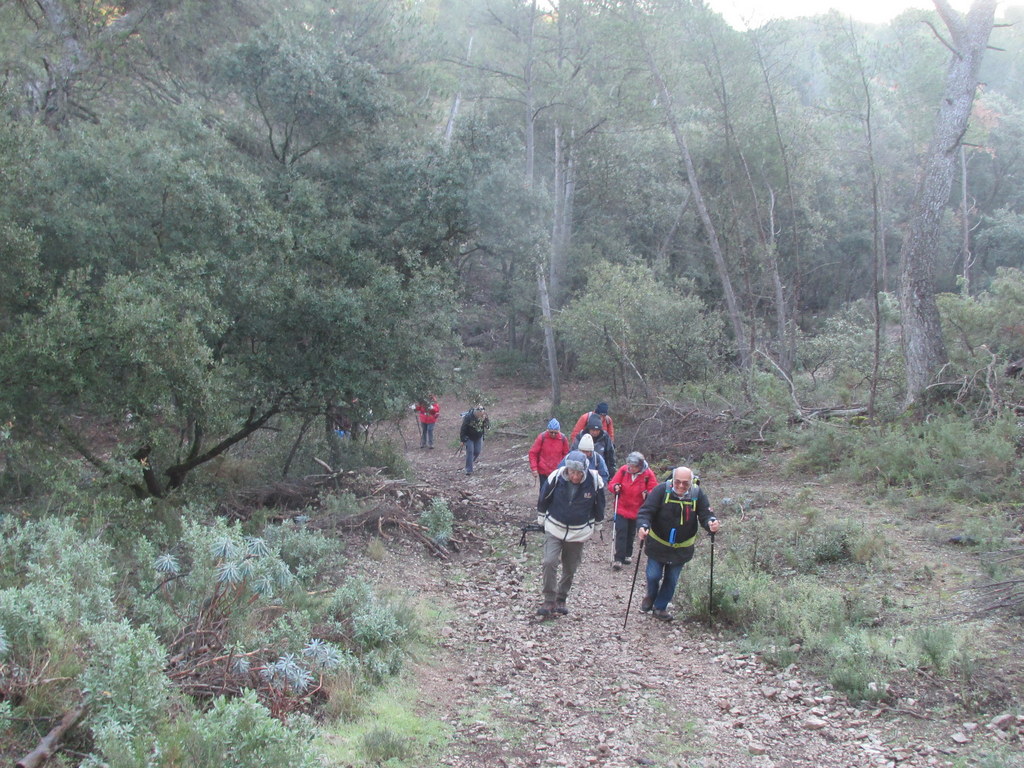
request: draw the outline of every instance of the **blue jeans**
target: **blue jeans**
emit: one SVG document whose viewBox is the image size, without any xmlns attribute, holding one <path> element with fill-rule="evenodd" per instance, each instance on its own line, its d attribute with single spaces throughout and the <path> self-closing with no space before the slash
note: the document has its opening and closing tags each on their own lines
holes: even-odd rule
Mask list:
<svg viewBox="0 0 1024 768">
<path fill-rule="evenodd" d="M 647 581 L 647 596 L 653 599 L 653 609 L 658 610 L 665 610 L 672 599 L 684 564 L 665 564 L 648 558 L 645 574 Z"/>
<path fill-rule="evenodd" d="M 471 474 L 473 470 L 474 462 L 481 454 L 484 440 L 482 436 L 480 438 L 472 439 L 467 439 L 464 443 L 466 456 L 465 465 L 465 470 L 467 474 Z"/>
<path fill-rule="evenodd" d="M 429 446 L 429 447 L 433 447 L 433 441 L 434 423 L 426 423 L 420 422 L 421 432 L 421 448 Z"/>
</svg>

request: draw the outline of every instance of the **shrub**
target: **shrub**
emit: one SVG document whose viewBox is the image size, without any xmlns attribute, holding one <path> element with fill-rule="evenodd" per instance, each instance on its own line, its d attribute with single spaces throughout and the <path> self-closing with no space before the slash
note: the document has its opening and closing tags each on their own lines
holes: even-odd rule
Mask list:
<svg viewBox="0 0 1024 768">
<path fill-rule="evenodd" d="M 320 762 L 301 730 L 291 729 L 272 717 L 269 711 L 258 701 L 254 692 L 249 691 L 234 699 L 218 697 L 205 712 L 189 711 L 160 733 L 157 763 L 161 768 L 187 765 L 197 768 L 313 768 Z"/>
<path fill-rule="evenodd" d="M 279 525 L 265 527 L 263 534 L 269 546 L 277 550 L 280 558 L 291 570 L 297 580 L 304 584 L 311 584 L 327 573 L 339 570 L 344 565 L 344 558 L 340 551 L 342 547 L 337 540 L 329 539 L 320 531 L 312 530 L 293 520 L 288 520 Z"/>
<path fill-rule="evenodd" d="M 126 621 L 100 623 L 90 628 L 91 651 L 89 660 L 78 679 L 89 706 L 89 719 L 100 727 L 112 724 L 145 730 L 164 715 L 168 703 L 170 686 L 164 671 L 167 656 L 152 630 L 147 627 L 134 628 Z"/>
<path fill-rule="evenodd" d="M 401 670 L 406 646 L 418 636 L 417 621 L 411 609 L 403 603 L 378 594 L 365 582 L 359 579 L 349 579 L 331 597 L 325 609 L 330 628 L 327 636 L 348 639 L 352 653 L 361 660 L 363 671 L 371 682 L 381 682 Z"/>
<path fill-rule="evenodd" d="M 436 497 L 431 501 L 431 505 L 420 514 L 420 523 L 425 527 L 430 538 L 441 544 L 445 544 L 451 537 L 454 526 L 454 516 L 450 509 L 446 500 L 440 497 Z"/>
<path fill-rule="evenodd" d="M 936 416 L 925 423 L 904 428 L 895 427 L 871 431 L 871 438 L 859 441 L 853 457 L 860 480 L 874 480 L 880 476 L 889 485 L 908 487 L 923 492 L 982 502 L 1021 498 L 1020 462 L 1016 454 L 1017 423 L 1012 414 L 1007 413 L 985 423 L 949 414 Z"/>
</svg>

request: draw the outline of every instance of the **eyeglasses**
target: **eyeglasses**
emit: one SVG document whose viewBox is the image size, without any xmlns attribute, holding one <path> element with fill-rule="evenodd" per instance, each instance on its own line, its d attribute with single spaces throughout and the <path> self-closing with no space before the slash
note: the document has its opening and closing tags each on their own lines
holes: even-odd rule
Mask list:
<svg viewBox="0 0 1024 768">
<path fill-rule="evenodd" d="M 673 479 L 672 482 L 673 485 L 685 487 L 691 485 L 691 480 L 683 479 Z"/>
</svg>

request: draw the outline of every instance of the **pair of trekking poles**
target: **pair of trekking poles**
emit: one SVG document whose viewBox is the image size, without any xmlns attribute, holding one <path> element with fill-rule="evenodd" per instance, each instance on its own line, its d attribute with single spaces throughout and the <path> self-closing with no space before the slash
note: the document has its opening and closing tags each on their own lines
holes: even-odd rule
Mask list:
<svg viewBox="0 0 1024 768">
<path fill-rule="evenodd" d="M 637 555 L 637 560 L 634 572 L 623 625 L 623 630 L 625 630 L 627 624 L 636 582 L 646 540 L 646 537 L 640 543 Z M 715 533 L 710 533 L 710 548 L 709 581 L 709 602 L 708 606 L 709 618 L 714 614 L 713 587 L 714 563 L 714 551 Z"/>
<path fill-rule="evenodd" d="M 708 607 L 709 619 L 714 615 L 713 587 L 715 542 L 715 533 L 710 533 L 709 593 L 708 598 Z M 635 567 L 623 625 L 623 631 L 627 625 L 637 578 L 646 540 L 646 538 L 641 541 L 638 549 Z M 522 534 L 519 545 L 525 547 L 526 543 L 526 536 L 528 532 L 544 532 L 544 526 L 539 524 L 527 524 L 522 526 Z M 618 497 L 616 497 L 615 509 L 613 513 L 613 523 L 617 514 Z"/>
</svg>

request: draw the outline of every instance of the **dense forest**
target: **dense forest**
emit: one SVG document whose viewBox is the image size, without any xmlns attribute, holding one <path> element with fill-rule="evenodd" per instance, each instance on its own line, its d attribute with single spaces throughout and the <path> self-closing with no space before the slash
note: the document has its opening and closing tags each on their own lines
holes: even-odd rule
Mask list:
<svg viewBox="0 0 1024 768">
<path fill-rule="evenodd" d="M 300 729 L 284 729 L 315 676 L 342 669 L 378 682 L 399 661 L 372 631 L 398 639 L 405 630 L 383 603 L 364 615 L 365 586 L 346 582 L 319 610 L 336 629 L 366 622 L 362 644 L 293 639 L 311 626 L 267 629 L 239 620 L 226 655 L 197 647 L 199 629 L 226 626 L 260 595 L 279 594 L 328 571 L 325 542 L 298 527 L 241 530 L 217 514 L 227 489 L 317 471 L 316 456 L 337 468 L 386 463 L 394 457 L 372 431 L 429 393 L 463 392 L 480 363 L 505 376 L 546 383 L 553 411 L 562 405 L 562 383 L 578 380 L 625 411 L 665 401 L 729 415 L 735 450 L 774 444 L 806 447 L 805 472 L 882 470 L 883 484 L 982 503 L 1019 531 L 1024 405 L 1024 8 L 977 0 L 965 15 L 936 0 L 934 11 L 909 11 L 885 26 L 863 25 L 833 13 L 736 31 L 699 0 L 135 0 L 121 2 L 0 1 L 3 130 L 0 138 L 0 485 L 4 571 L 0 576 L 0 710 L 19 758 L 36 744 L 18 718 L 88 716 L 82 765 L 177 765 L 170 746 L 190 734 L 192 758 L 251 721 L 240 765 L 300 765 L 311 759 Z M 200 672 L 226 658 L 241 681 L 213 704 Z M 187 672 L 164 673 L 162 660 L 184 654 L 196 661 Z M 335 429 L 368 428 L 365 445 L 342 443 Z M 231 457 L 250 452 L 248 474 Z"/>
</svg>

